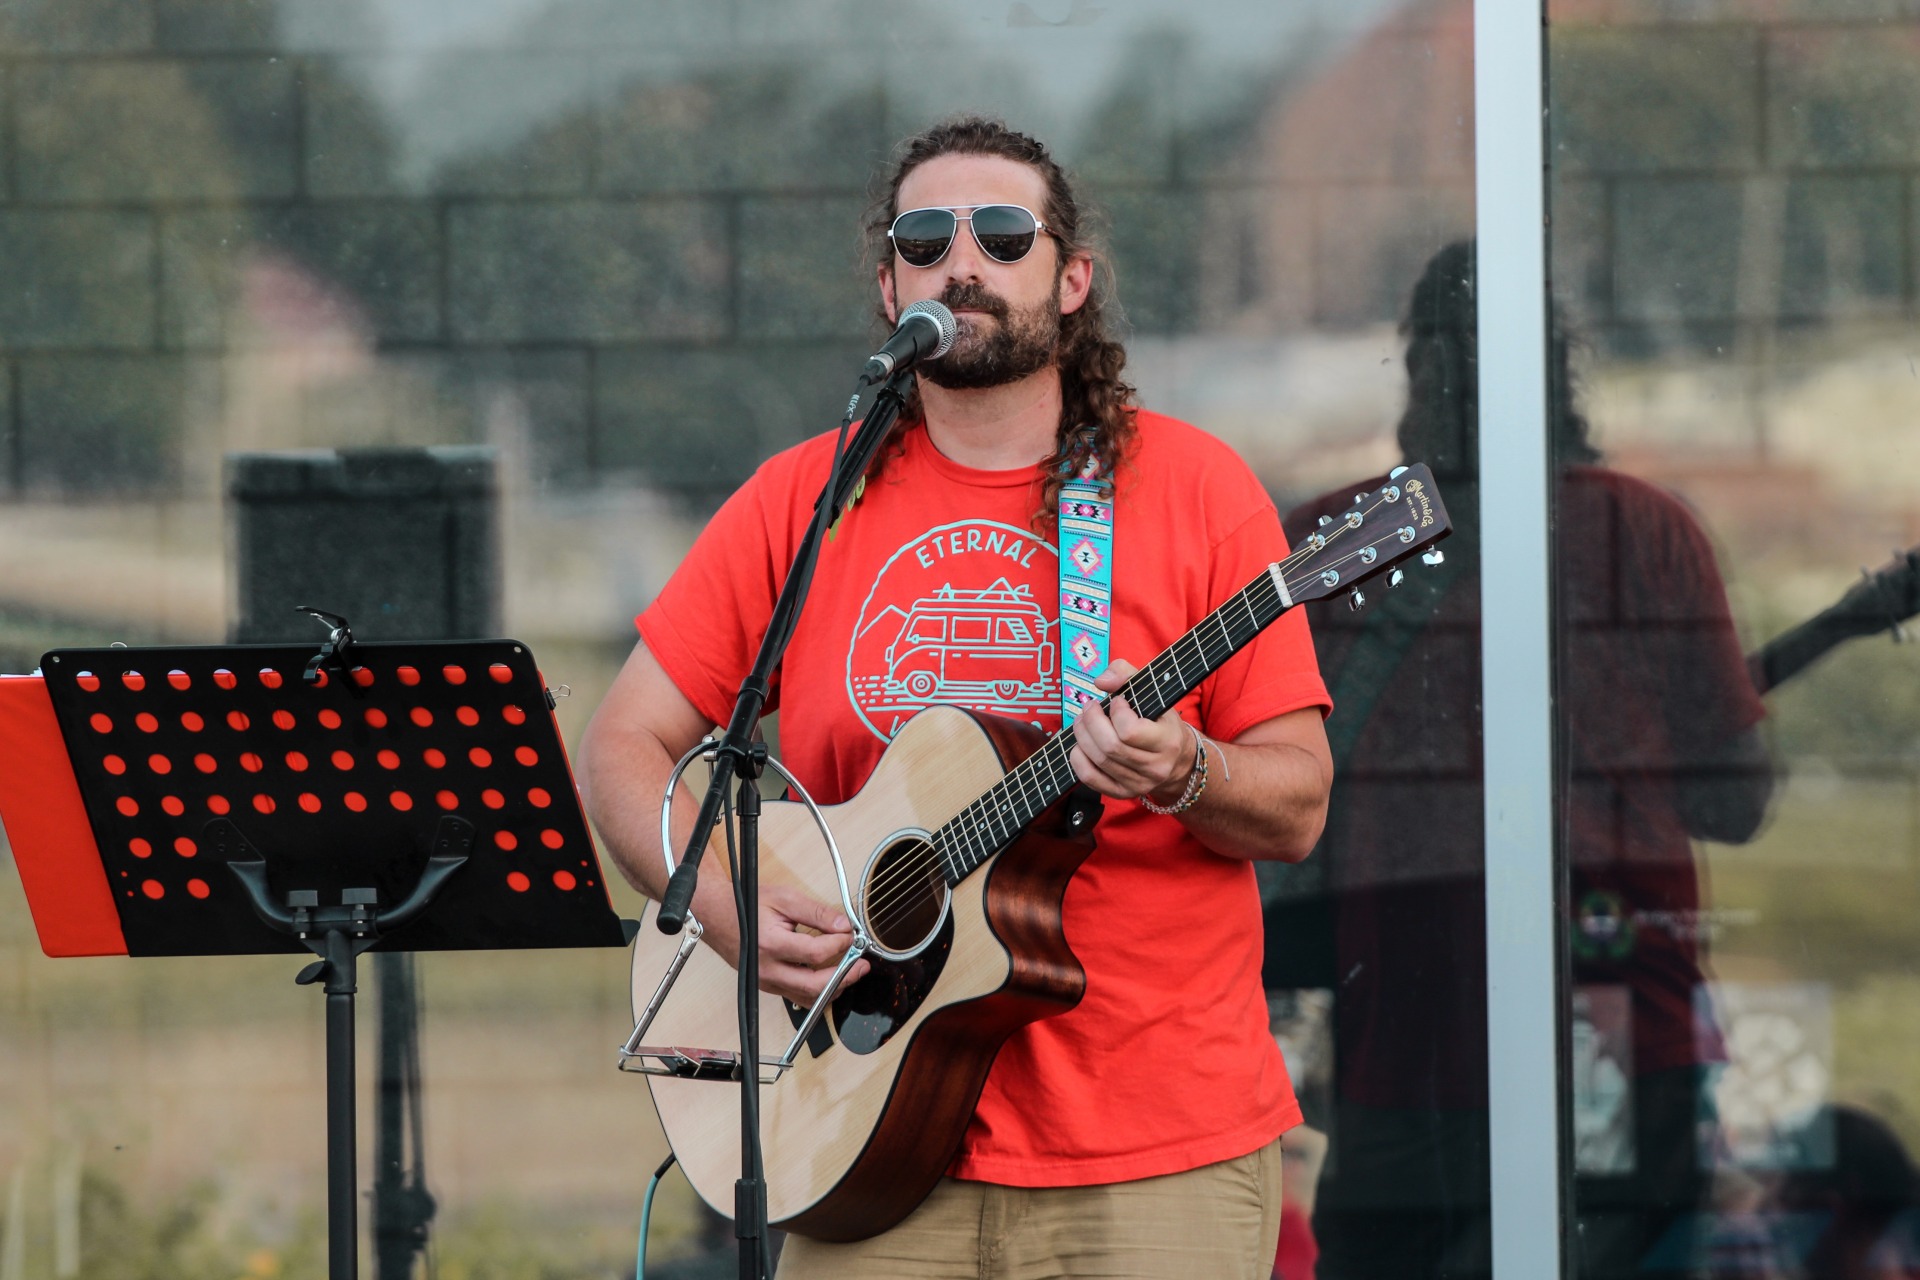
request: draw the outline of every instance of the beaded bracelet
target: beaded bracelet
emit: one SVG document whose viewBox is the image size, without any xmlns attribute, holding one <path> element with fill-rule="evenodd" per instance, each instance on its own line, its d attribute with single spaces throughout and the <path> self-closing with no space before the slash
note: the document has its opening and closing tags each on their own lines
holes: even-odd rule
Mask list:
<svg viewBox="0 0 1920 1280">
<path fill-rule="evenodd" d="M 1145 795 L 1138 797 L 1140 804 L 1154 814 L 1164 816 L 1178 815 L 1192 808 L 1206 788 L 1208 776 L 1208 754 L 1206 741 L 1191 724 L 1183 721 L 1195 741 L 1196 756 L 1182 793 L 1175 803 L 1169 806 L 1159 805 Z"/>
</svg>

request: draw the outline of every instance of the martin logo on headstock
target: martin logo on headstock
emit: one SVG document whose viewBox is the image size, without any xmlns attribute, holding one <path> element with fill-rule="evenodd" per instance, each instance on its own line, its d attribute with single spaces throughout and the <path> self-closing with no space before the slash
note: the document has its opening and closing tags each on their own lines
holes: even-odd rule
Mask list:
<svg viewBox="0 0 1920 1280">
<path fill-rule="evenodd" d="M 1380 489 L 1356 494 L 1351 508 L 1340 516 L 1322 515 L 1318 526 L 1287 559 L 1271 568 L 1290 605 L 1325 598 L 1341 590 L 1351 590 L 1350 602 L 1355 609 L 1365 603 L 1357 585 L 1418 552 L 1426 551 L 1428 563 L 1440 563 L 1440 552 L 1426 550 L 1452 530 L 1429 470 L 1423 463 L 1397 469 Z"/>
</svg>

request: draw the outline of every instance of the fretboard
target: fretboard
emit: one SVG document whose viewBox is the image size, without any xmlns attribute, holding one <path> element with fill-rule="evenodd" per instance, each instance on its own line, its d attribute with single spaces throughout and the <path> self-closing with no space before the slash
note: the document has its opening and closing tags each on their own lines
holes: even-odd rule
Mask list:
<svg viewBox="0 0 1920 1280">
<path fill-rule="evenodd" d="M 934 834 L 933 843 L 942 856 L 947 883 L 955 884 L 1013 841 L 1027 825 L 1067 792 L 1076 781 L 1068 759 L 1076 740 L 1071 725 L 1052 736 L 1044 745 Z M 1271 573 L 1264 573 L 1213 611 L 1127 681 L 1119 691 L 1138 715 L 1156 720 L 1276 620 L 1289 608 Z"/>
</svg>

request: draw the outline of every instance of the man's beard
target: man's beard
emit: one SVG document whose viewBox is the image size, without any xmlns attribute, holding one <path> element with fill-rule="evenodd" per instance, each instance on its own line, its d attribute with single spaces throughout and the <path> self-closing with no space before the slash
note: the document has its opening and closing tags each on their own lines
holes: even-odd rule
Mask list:
<svg viewBox="0 0 1920 1280">
<path fill-rule="evenodd" d="M 964 324 L 947 355 L 919 366 L 918 375 L 935 385 L 950 390 L 991 388 L 1018 381 L 1051 365 L 1056 358 L 1060 333 L 1060 287 L 1057 278 L 1048 300 L 1020 311 L 979 285 L 951 285 L 943 292 L 939 300 L 951 309 L 967 308 L 995 317 L 997 324 Z"/>
</svg>

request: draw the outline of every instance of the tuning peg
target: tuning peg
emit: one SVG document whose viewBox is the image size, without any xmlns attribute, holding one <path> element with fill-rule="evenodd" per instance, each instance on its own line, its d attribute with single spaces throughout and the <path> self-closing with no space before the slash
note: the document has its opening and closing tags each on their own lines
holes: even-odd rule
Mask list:
<svg viewBox="0 0 1920 1280">
<path fill-rule="evenodd" d="M 1355 587 L 1349 592 L 1348 603 L 1350 611 L 1358 611 L 1366 605 L 1366 598 L 1361 588 Z"/>
<path fill-rule="evenodd" d="M 1356 494 L 1353 500 L 1356 506 L 1364 505 L 1367 499 L 1367 495 L 1364 492 Z"/>
<path fill-rule="evenodd" d="M 1332 517 L 1329 515 L 1323 515 L 1319 517 L 1317 522 L 1319 526 L 1324 527 L 1332 523 Z"/>
<path fill-rule="evenodd" d="M 1422 561 L 1429 566 L 1437 566 L 1443 563 L 1445 559 L 1444 552 L 1436 547 L 1422 554 Z"/>
<path fill-rule="evenodd" d="M 1408 469 L 1405 465 L 1394 467 L 1388 474 L 1388 479 L 1397 479 L 1406 473 Z"/>
<path fill-rule="evenodd" d="M 1405 581 L 1405 574 L 1403 570 L 1399 568 L 1394 568 L 1389 575 L 1388 584 L 1391 589 L 1399 586 Z"/>
</svg>

